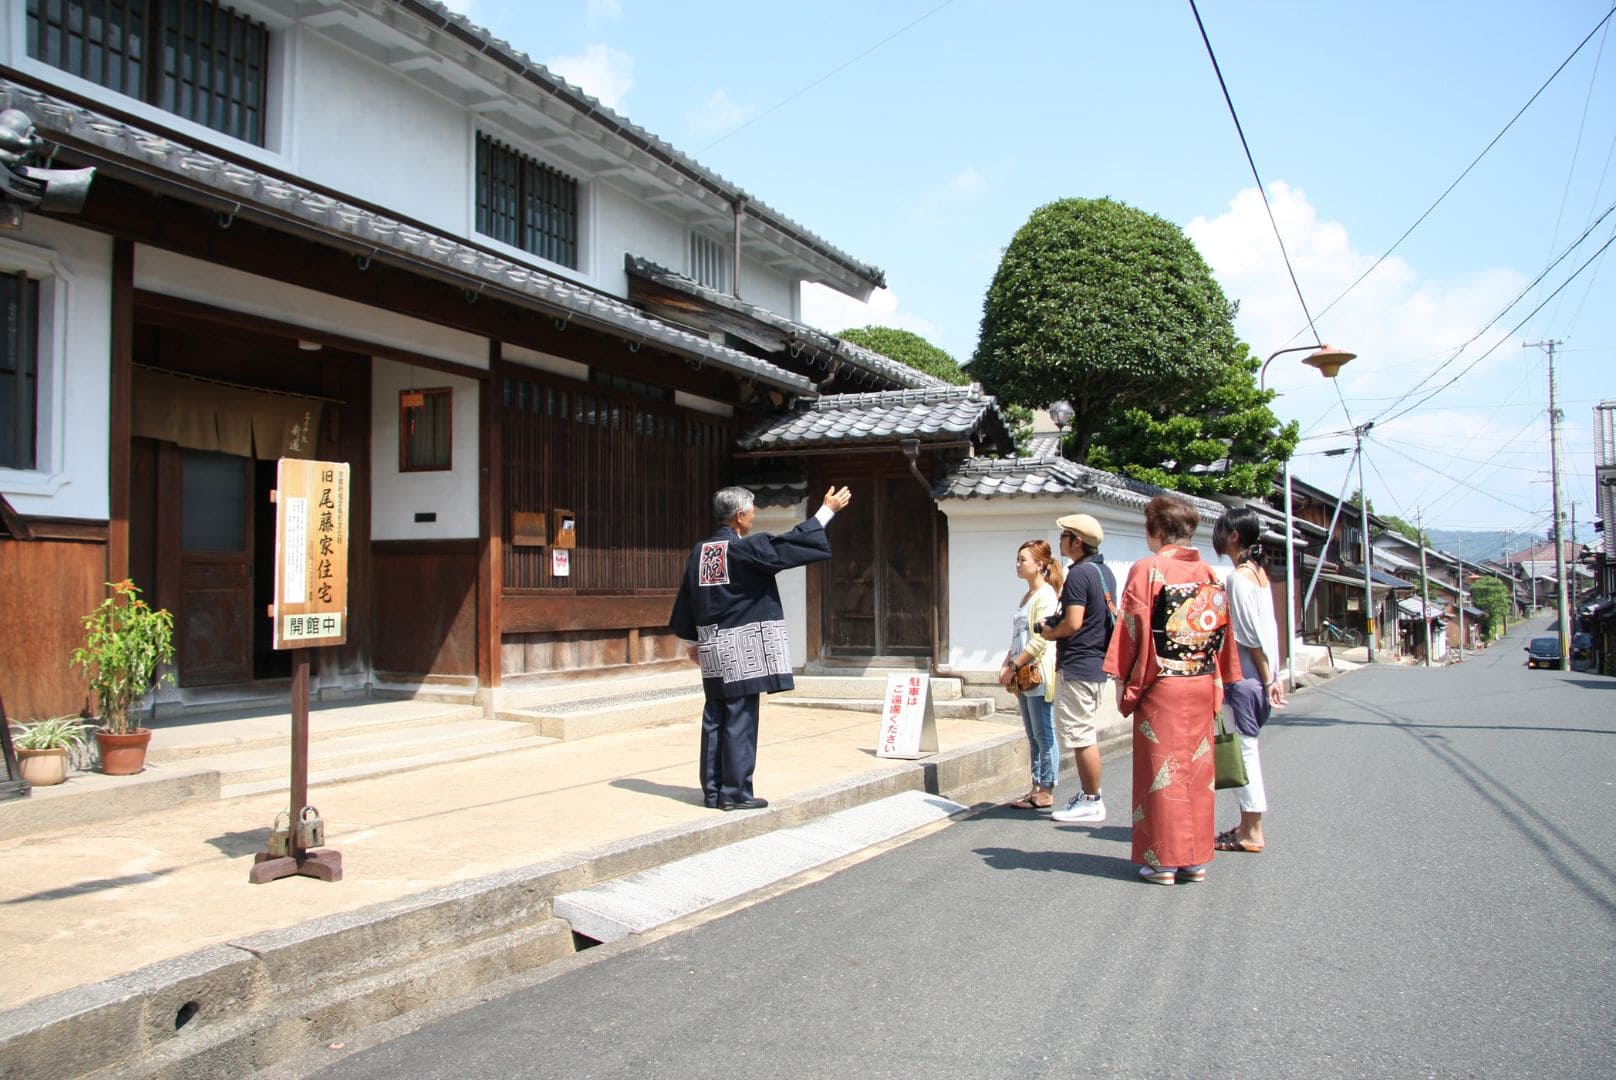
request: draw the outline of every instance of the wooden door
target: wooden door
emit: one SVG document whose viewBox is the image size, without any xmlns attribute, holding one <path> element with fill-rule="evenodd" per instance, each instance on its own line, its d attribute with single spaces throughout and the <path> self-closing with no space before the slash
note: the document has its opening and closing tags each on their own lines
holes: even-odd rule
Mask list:
<svg viewBox="0 0 1616 1080">
<path fill-rule="evenodd" d="M 828 655 L 858 657 L 930 656 L 933 651 L 933 607 L 936 602 L 936 508 L 929 494 L 910 473 L 875 475 L 856 485 L 860 494 L 832 525 L 833 557 L 824 576 L 825 647 Z"/>
<path fill-rule="evenodd" d="M 180 686 L 196 686 L 246 682 L 252 679 L 253 525 L 253 463 L 249 458 L 183 449 L 180 463 L 179 594 L 176 621 L 176 657 Z"/>
</svg>

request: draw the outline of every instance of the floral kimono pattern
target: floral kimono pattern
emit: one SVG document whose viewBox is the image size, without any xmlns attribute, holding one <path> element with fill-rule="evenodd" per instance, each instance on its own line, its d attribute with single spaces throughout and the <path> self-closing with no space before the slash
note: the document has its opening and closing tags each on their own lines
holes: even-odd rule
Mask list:
<svg viewBox="0 0 1616 1080">
<path fill-rule="evenodd" d="M 1224 680 L 1239 678 L 1238 657 L 1228 618 L 1227 597 L 1212 570 L 1193 548 L 1165 545 L 1153 557 L 1133 564 L 1121 599 L 1122 616 L 1106 657 L 1105 673 L 1123 681 L 1120 709 L 1134 718 L 1133 757 L 1132 855 L 1135 862 L 1154 868 L 1202 865 L 1213 859 L 1215 832 L 1214 820 L 1212 736 Z"/>
</svg>

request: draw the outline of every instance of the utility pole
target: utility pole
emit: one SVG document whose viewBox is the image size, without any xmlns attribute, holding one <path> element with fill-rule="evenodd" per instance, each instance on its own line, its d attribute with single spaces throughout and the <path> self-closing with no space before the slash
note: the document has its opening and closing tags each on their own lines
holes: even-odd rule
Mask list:
<svg viewBox="0 0 1616 1080">
<path fill-rule="evenodd" d="M 1416 523 L 1419 540 L 1421 579 L 1422 606 L 1421 617 L 1424 630 L 1424 664 L 1428 669 L 1431 665 L 1431 640 L 1429 596 L 1429 588 L 1427 574 L 1425 535 L 1423 529 L 1421 511 L 1416 507 Z"/>
<path fill-rule="evenodd" d="M 1557 388 L 1554 364 L 1554 353 L 1559 341 L 1550 340 L 1536 343 L 1523 343 L 1523 347 L 1538 347 L 1546 350 L 1548 371 L 1552 500 L 1556 575 L 1556 597 L 1560 654 L 1560 671 L 1570 671 L 1569 650 L 1568 592 L 1566 574 L 1558 449 L 1559 413 L 1557 406 Z"/>
<path fill-rule="evenodd" d="M 1376 634 L 1371 572 L 1371 546 L 1370 542 L 1368 500 L 1363 478 L 1363 462 L 1362 437 L 1374 424 L 1370 421 L 1354 429 L 1359 487 L 1364 578 L 1367 662 L 1372 663 L 1376 662 Z"/>
</svg>

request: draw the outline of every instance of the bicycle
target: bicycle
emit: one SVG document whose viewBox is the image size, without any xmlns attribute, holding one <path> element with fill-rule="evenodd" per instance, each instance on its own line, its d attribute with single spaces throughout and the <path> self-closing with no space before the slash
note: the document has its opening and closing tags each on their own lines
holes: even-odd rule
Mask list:
<svg viewBox="0 0 1616 1080">
<path fill-rule="evenodd" d="M 1317 635 L 1318 642 L 1324 644 L 1341 644 L 1350 648 L 1359 646 L 1363 644 L 1363 634 L 1355 629 L 1338 626 L 1326 618 L 1322 623 Z"/>
</svg>

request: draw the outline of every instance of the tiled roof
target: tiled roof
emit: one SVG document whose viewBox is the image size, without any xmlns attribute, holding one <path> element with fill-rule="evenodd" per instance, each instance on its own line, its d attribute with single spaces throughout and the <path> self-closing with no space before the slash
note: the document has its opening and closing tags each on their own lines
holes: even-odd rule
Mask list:
<svg viewBox="0 0 1616 1080">
<path fill-rule="evenodd" d="M 955 465 L 934 485 L 933 496 L 939 500 L 952 499 L 999 498 L 1011 496 L 1080 496 L 1120 507 L 1142 511 L 1151 498 L 1168 490 L 1159 487 L 1069 461 L 1054 454 L 1003 459 L 973 458 Z M 1185 499 L 1195 506 L 1204 520 L 1215 520 L 1226 508 L 1221 504 L 1199 497 L 1169 492 Z"/>
<path fill-rule="evenodd" d="M 1022 448 L 1029 456 L 1055 456 L 1059 454 L 1062 437 L 1060 433 L 1046 433 L 1032 433 L 1023 443 Z"/>
<path fill-rule="evenodd" d="M 862 394 L 830 395 L 799 404 L 795 411 L 767 419 L 737 440 L 743 451 L 791 451 L 898 442 L 907 438 L 924 442 L 965 442 L 985 427 L 993 440 L 1008 447 L 1010 438 L 993 398 L 984 394 L 979 387 L 943 387 Z"/>
<path fill-rule="evenodd" d="M 477 51 L 487 55 L 558 98 L 643 153 L 679 171 L 730 203 L 745 202 L 746 212 L 762 232 L 799 244 L 877 288 L 885 285 L 884 271 L 842 252 L 817 235 L 789 219 L 656 136 L 608 108 L 597 99 L 559 77 L 520 50 L 435 0 L 395 0 L 399 7 L 458 36 Z"/>
<path fill-rule="evenodd" d="M 529 266 L 508 260 L 444 234 L 435 233 L 265 174 L 0 78 L 0 108 L 16 108 L 28 115 L 44 138 L 84 150 L 90 156 L 180 185 L 234 215 L 252 215 L 282 229 L 291 222 L 338 241 L 367 258 L 381 257 L 460 282 L 471 295 L 488 290 L 566 321 L 574 319 L 636 343 L 650 343 L 725 369 L 742 377 L 807 396 L 818 393 L 812 382 L 766 361 L 650 317 L 625 302 Z"/>
<path fill-rule="evenodd" d="M 878 353 L 706 286 L 668 268 L 638 256 L 625 253 L 625 269 L 629 274 L 643 277 L 721 308 L 753 319 L 784 334 L 796 357 L 804 347 L 811 349 L 810 362 L 828 372 L 837 361 L 904 388 L 944 387 L 954 385 Z"/>
</svg>

